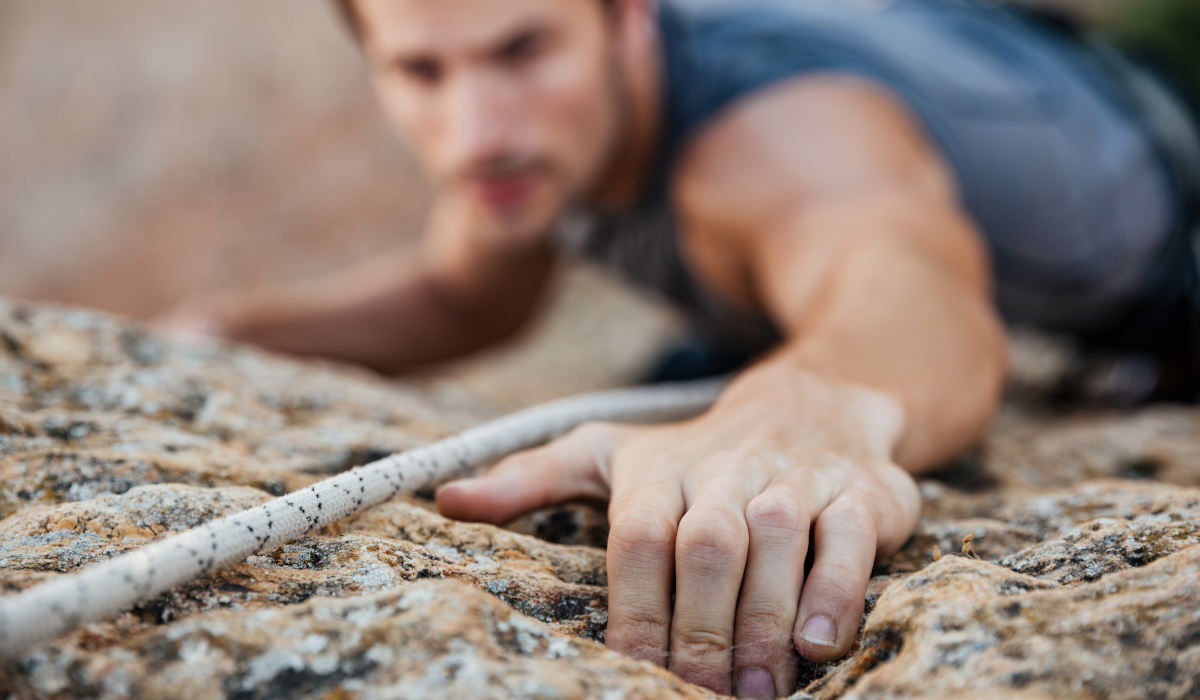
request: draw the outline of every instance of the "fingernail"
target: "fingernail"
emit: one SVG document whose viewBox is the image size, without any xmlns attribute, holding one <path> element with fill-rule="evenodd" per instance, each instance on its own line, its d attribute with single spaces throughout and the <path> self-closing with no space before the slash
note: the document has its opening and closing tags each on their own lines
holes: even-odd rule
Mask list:
<svg viewBox="0 0 1200 700">
<path fill-rule="evenodd" d="M 836 643 L 836 630 L 834 625 L 827 617 L 815 616 L 808 619 L 799 636 L 806 641 L 823 646 L 834 646 Z"/>
<path fill-rule="evenodd" d="M 762 669 L 752 668 L 742 672 L 737 684 L 737 693 L 739 698 L 771 699 L 776 697 L 774 684 L 770 675 Z"/>
</svg>

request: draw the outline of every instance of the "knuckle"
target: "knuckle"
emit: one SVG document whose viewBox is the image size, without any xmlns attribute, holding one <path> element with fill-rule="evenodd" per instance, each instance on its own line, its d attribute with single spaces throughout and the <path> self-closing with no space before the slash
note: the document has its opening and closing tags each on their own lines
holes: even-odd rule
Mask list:
<svg viewBox="0 0 1200 700">
<path fill-rule="evenodd" d="M 777 531 L 787 536 L 806 536 L 809 527 L 810 519 L 803 506 L 794 497 L 774 491 L 768 491 L 758 496 L 747 505 L 746 516 L 747 524 L 753 530 Z"/>
<path fill-rule="evenodd" d="M 637 506 L 623 512 L 615 519 L 610 528 L 609 539 L 609 550 L 632 551 L 648 547 L 657 549 L 674 544 L 677 530 L 675 523 L 658 510 L 648 506 Z"/>
<path fill-rule="evenodd" d="M 620 618 L 620 626 L 623 631 L 623 638 L 629 640 L 640 640 L 641 642 L 658 644 L 662 640 L 666 639 L 670 624 L 669 619 L 641 610 L 629 610 Z"/>
<path fill-rule="evenodd" d="M 742 554 L 747 550 L 749 537 L 746 526 L 741 519 L 731 512 L 722 508 L 711 507 L 690 510 L 681 522 L 679 528 L 677 548 L 689 556 L 725 558 L 734 555 Z"/>
<path fill-rule="evenodd" d="M 818 525 L 827 531 L 832 531 L 843 537 L 851 537 L 857 539 L 874 539 L 878 529 L 877 525 L 878 521 L 874 510 L 859 497 L 855 496 L 841 498 L 825 510 L 818 519 Z"/>
<path fill-rule="evenodd" d="M 819 572 L 815 572 L 803 591 L 805 596 L 815 596 L 825 600 L 850 603 L 865 599 L 866 585 L 863 573 L 841 564 L 831 563 L 823 567 Z"/>
<path fill-rule="evenodd" d="M 716 657 L 728 654 L 732 647 L 731 636 L 727 631 L 721 631 L 702 629 L 682 629 L 675 632 L 671 641 L 671 654 L 684 655 L 692 659 L 702 660 L 706 657 Z"/>
<path fill-rule="evenodd" d="M 755 640 L 763 640 L 768 641 L 778 638 L 782 638 L 786 640 L 788 632 L 794 624 L 794 619 L 785 619 L 787 614 L 784 610 L 761 608 L 753 608 L 746 610 L 738 609 L 737 630 L 739 639 L 751 644 Z"/>
<path fill-rule="evenodd" d="M 610 622 L 606 631 L 605 642 L 609 648 L 634 657 L 659 662 L 664 655 L 664 648 L 669 630 L 669 623 L 651 616 L 629 616 L 618 625 Z"/>
</svg>

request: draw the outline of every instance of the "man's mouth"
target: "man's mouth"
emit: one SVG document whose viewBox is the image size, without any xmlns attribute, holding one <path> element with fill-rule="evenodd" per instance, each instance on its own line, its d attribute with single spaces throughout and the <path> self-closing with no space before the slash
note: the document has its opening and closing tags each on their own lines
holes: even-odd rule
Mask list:
<svg viewBox="0 0 1200 700">
<path fill-rule="evenodd" d="M 498 210 L 509 210 L 517 208 L 527 203 L 537 185 L 538 178 L 536 172 L 528 171 L 501 176 L 487 176 L 471 178 L 468 182 L 469 189 L 486 207 Z"/>
</svg>

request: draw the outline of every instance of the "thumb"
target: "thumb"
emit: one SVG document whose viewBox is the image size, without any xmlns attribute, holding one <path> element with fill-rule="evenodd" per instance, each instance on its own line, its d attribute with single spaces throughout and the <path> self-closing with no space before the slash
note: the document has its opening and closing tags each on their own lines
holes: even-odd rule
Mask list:
<svg viewBox="0 0 1200 700">
<path fill-rule="evenodd" d="M 581 426 L 559 439 L 543 447 L 516 454 L 503 460 L 481 477 L 447 482 L 436 491 L 436 505 L 442 514 L 455 519 L 503 524 L 520 515 L 544 506 L 580 498 L 607 499 L 609 495 L 608 462 L 614 450 L 635 428 L 603 423 L 590 423 Z"/>
<path fill-rule="evenodd" d="M 220 337 L 230 335 L 231 327 L 227 319 L 228 313 L 222 313 L 218 304 L 203 297 L 196 297 L 185 301 L 155 316 L 152 321 L 166 330 L 185 337 Z"/>
</svg>

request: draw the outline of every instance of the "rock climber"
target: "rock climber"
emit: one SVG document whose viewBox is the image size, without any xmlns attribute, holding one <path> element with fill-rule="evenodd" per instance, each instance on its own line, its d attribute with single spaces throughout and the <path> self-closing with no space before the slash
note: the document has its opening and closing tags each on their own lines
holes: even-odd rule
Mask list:
<svg viewBox="0 0 1200 700">
<path fill-rule="evenodd" d="M 1189 235 L 1196 221 L 1195 122 L 1168 83 L 1152 71 L 1029 12 L 961 0 L 792 0 L 344 0 L 383 108 L 411 145 L 438 189 L 421 265 L 384 275 L 352 274 L 300 294 L 231 295 L 185 305 L 175 321 L 281 351 L 357 362 L 390 373 L 471 352 L 512 336 L 531 317 L 559 259 L 571 254 L 599 261 L 671 299 L 690 316 L 696 340 L 662 367 L 663 379 L 738 369 L 713 409 L 693 420 L 663 426 L 585 425 L 554 443 L 507 459 L 481 477 L 444 484 L 436 493 L 439 510 L 453 518 L 500 523 L 537 508 L 575 498 L 609 501 L 607 647 L 666 667 L 690 682 L 751 698 L 791 693 L 799 660 L 828 661 L 844 655 L 856 638 L 873 563 L 898 549 L 915 530 L 921 504 L 914 476 L 943 464 L 979 440 L 996 411 L 1007 376 L 1006 322 L 1046 328 L 1154 360 L 1157 396 L 1195 392 L 1196 261 Z"/>
</svg>

